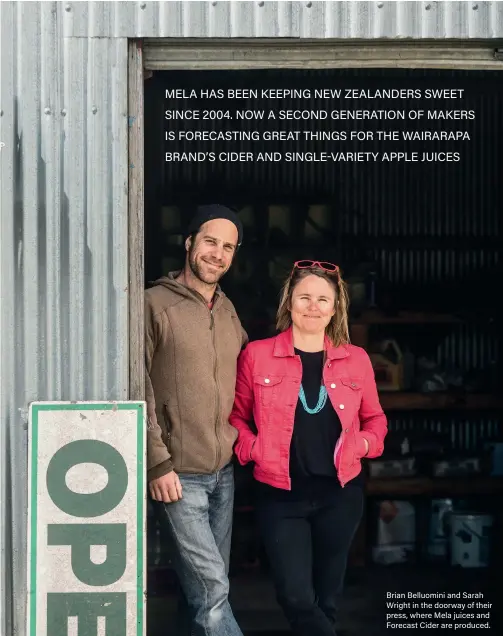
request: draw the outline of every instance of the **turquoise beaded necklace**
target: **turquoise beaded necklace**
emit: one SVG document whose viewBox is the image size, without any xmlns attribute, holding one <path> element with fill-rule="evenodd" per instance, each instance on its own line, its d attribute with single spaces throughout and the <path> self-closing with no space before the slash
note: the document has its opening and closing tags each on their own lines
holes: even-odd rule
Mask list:
<svg viewBox="0 0 503 636">
<path fill-rule="evenodd" d="M 307 404 L 306 399 L 305 393 L 302 384 L 299 393 L 299 398 L 305 411 L 311 415 L 319 413 L 324 407 L 326 403 L 327 399 L 327 392 L 325 386 L 321 384 L 320 388 L 318 401 L 314 409 L 309 408 Z"/>
<path fill-rule="evenodd" d="M 313 410 L 307 405 L 306 398 L 303 386 L 301 385 L 299 393 L 299 398 L 304 409 L 308 414 L 313 415 L 319 413 L 324 407 L 327 401 L 327 392 L 325 386 L 322 384 L 320 387 L 318 401 Z M 326 352 L 324 352 L 324 364 L 325 360 Z"/>
</svg>

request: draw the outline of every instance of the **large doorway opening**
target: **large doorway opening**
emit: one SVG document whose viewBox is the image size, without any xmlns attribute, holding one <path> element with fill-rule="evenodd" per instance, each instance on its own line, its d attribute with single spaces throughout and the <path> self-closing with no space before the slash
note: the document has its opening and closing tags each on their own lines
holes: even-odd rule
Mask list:
<svg viewBox="0 0 503 636">
<path fill-rule="evenodd" d="M 450 565 L 451 538 L 439 519 L 442 510 L 495 515 L 495 494 L 502 489 L 494 452 L 502 440 L 500 305 L 497 290 L 501 289 L 502 131 L 503 84 L 498 73 L 476 70 L 346 68 L 319 70 L 156 70 L 145 82 L 145 283 L 182 266 L 184 255 L 183 243 L 192 210 L 197 203 L 218 202 L 237 208 L 245 226 L 245 242 L 232 269 L 222 281 L 222 288 L 234 303 L 251 340 L 273 335 L 279 287 L 293 261 L 307 257 L 339 263 L 350 285 L 352 341 L 373 353 L 390 430 L 383 459 L 366 464 L 367 496 L 366 514 L 351 553 L 346 598 L 341 609 L 342 634 L 361 633 L 369 623 L 383 623 L 384 593 L 415 589 L 476 591 L 487 590 L 498 554 L 491 543 L 490 567 L 479 568 L 470 583 L 466 569 Z M 165 89 L 313 87 L 317 85 L 369 89 L 463 89 L 464 95 L 452 110 L 475 113 L 475 117 L 433 120 L 416 126 L 400 120 L 363 123 L 366 130 L 398 130 L 401 140 L 392 146 L 396 151 L 435 154 L 433 161 L 363 161 L 258 163 L 254 161 L 213 162 L 192 160 L 166 161 L 166 132 L 198 127 L 180 118 L 166 122 L 164 110 L 189 108 L 183 98 L 167 103 Z M 231 581 L 233 607 L 246 633 L 284 631 L 287 626 L 276 603 L 266 561 L 253 521 L 250 469 L 237 467 Z M 153 521 L 149 525 L 149 635 L 162 634 L 174 613 L 176 588 L 169 545 Z M 405 143 L 403 130 L 467 131 L 469 139 L 432 139 Z M 266 130 L 266 121 L 254 119 L 239 122 L 213 121 L 207 130 Z M 387 109 L 389 101 L 357 97 L 351 109 Z M 179 142 L 177 151 L 221 151 L 219 141 L 209 141 L 196 148 Z M 333 128 L 348 135 L 358 122 L 342 118 Z M 365 144 L 368 152 L 383 152 L 376 136 Z M 310 150 L 297 141 L 280 149 L 293 152 Z M 248 152 L 249 141 L 234 141 L 235 151 Z M 415 98 L 415 109 L 433 109 L 424 99 Z M 299 109 L 299 101 L 285 99 L 281 108 Z M 460 153 L 460 159 L 440 160 L 439 153 Z M 273 153 L 281 148 L 271 140 L 263 149 Z M 304 107 L 320 110 L 328 105 L 313 102 Z M 217 106 L 191 102 L 190 108 Z M 363 150 L 356 142 L 346 152 Z M 389 525 L 391 509 L 398 523 Z M 343 108 L 332 99 L 330 108 Z M 292 131 L 303 123 L 292 122 Z M 227 110 L 221 99 L 217 108 Z M 436 108 L 450 110 L 445 103 Z"/>
</svg>

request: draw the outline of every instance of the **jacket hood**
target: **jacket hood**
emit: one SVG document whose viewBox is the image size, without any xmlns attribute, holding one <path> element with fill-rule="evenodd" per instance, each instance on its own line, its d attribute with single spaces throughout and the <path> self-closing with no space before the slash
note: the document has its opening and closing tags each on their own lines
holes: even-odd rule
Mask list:
<svg viewBox="0 0 503 636">
<path fill-rule="evenodd" d="M 206 302 L 199 292 L 189 288 L 176 280 L 176 279 L 180 274 L 182 270 L 178 270 L 170 272 L 165 276 L 159 278 L 151 283 L 151 287 L 162 286 L 179 295 L 182 297 L 192 299 L 197 298 Z M 217 284 L 215 292 L 215 297 L 222 297 L 225 295 Z"/>
</svg>

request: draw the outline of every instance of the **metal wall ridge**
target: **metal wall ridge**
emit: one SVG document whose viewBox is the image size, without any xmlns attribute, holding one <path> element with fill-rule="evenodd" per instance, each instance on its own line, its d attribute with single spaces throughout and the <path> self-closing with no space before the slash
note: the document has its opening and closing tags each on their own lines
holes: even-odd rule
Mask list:
<svg viewBox="0 0 503 636">
<path fill-rule="evenodd" d="M 245 38 L 303 38 L 326 39 L 330 38 L 357 39 L 395 38 L 400 39 L 450 39 L 497 38 L 503 36 L 503 2 L 431 1 L 422 2 L 396 1 L 278 1 L 207 0 L 203 1 L 135 2 L 73 2 L 57 3 L 63 13 L 64 36 L 78 37 Z"/>
</svg>

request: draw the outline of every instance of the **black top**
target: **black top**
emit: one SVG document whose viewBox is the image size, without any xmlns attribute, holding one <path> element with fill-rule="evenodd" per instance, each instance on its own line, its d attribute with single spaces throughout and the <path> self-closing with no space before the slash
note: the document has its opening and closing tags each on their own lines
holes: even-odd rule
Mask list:
<svg viewBox="0 0 503 636">
<path fill-rule="evenodd" d="M 320 495 L 327 491 L 332 492 L 340 486 L 334 462 L 334 451 L 342 429 L 339 417 L 328 397 L 324 406 L 317 414 L 310 414 L 306 412 L 299 397 L 297 404 L 290 450 L 290 460 L 291 492 L 259 483 L 259 495 L 283 499 L 302 498 Z M 303 369 L 302 380 L 307 406 L 311 409 L 315 408 L 319 400 L 324 360 L 324 352 L 306 352 L 295 349 L 295 353 L 300 356 Z M 362 483 L 361 474 L 351 481 Z"/>
<path fill-rule="evenodd" d="M 306 412 L 299 397 L 296 408 L 290 458 L 290 474 L 293 482 L 292 486 L 301 484 L 309 477 L 324 477 L 337 478 L 334 462 L 334 452 L 336 444 L 341 432 L 341 423 L 327 396 L 326 404 L 317 414 L 310 414 Z M 302 380 L 307 406 L 312 409 L 318 404 L 322 382 L 323 358 L 324 351 L 310 353 L 295 349 L 295 353 L 300 356 L 303 368 Z"/>
</svg>

